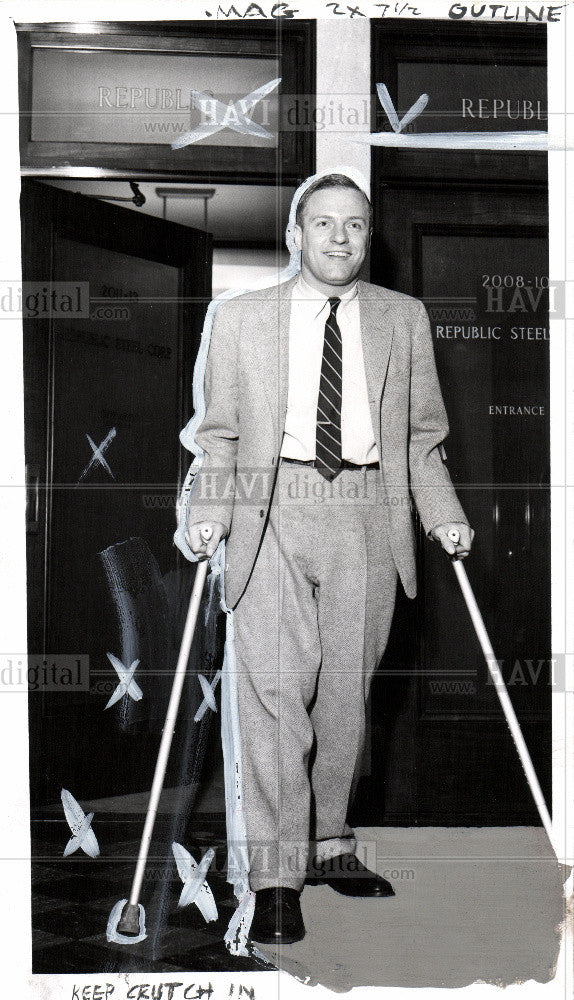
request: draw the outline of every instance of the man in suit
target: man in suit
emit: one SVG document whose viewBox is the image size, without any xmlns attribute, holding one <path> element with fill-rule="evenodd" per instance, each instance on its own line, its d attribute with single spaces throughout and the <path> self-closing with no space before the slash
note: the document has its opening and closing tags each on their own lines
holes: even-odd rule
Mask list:
<svg viewBox="0 0 574 1000">
<path fill-rule="evenodd" d="M 250 887 L 257 895 L 250 937 L 259 942 L 291 943 L 305 935 L 299 900 L 303 884 L 326 884 L 346 895 L 378 897 L 394 895 L 391 885 L 360 863 L 346 815 L 365 732 L 365 705 L 372 676 L 384 652 L 392 618 L 398 577 L 410 598 L 416 594 L 415 546 L 410 498 L 414 498 L 425 532 L 455 558 L 465 558 L 474 537 L 449 478 L 442 443 L 449 429 L 436 371 L 429 323 L 423 304 L 411 297 L 357 280 L 370 242 L 372 211 L 366 195 L 347 175 L 333 174 L 320 177 L 303 192 L 297 207 L 295 241 L 301 253 L 301 273 L 284 284 L 236 297 L 218 308 L 214 321 L 205 374 L 206 414 L 195 434 L 204 454 L 187 511 L 187 542 L 195 558 L 210 558 L 226 535 L 225 602 L 233 610 L 242 760 L 242 790 L 250 864 Z M 209 543 L 199 532 L 207 523 L 213 531 Z M 461 537 L 456 545 L 447 536 L 454 526 Z"/>
</svg>

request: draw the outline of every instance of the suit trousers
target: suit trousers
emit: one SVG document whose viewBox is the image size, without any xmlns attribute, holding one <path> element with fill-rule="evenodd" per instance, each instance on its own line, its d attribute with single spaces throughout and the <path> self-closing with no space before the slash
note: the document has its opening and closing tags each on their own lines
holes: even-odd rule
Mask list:
<svg viewBox="0 0 574 1000">
<path fill-rule="evenodd" d="M 394 610 L 397 575 L 389 544 L 388 512 L 377 466 L 343 469 L 331 484 L 311 466 L 281 461 L 265 530 L 249 582 L 234 611 L 235 644 L 242 757 L 242 790 L 252 891 L 279 885 L 302 889 L 310 851 L 324 859 L 356 847 L 346 818 L 356 767 L 364 745 L 366 702 L 373 673 L 384 653 Z"/>
</svg>

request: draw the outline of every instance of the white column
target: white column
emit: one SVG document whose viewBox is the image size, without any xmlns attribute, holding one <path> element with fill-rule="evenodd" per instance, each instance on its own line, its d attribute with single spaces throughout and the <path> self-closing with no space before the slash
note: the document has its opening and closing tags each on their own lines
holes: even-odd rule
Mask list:
<svg viewBox="0 0 574 1000">
<path fill-rule="evenodd" d="M 332 165 L 352 167 L 361 171 L 370 184 L 370 146 L 349 141 L 355 132 L 370 133 L 371 100 L 370 63 L 370 21 L 366 18 L 343 18 L 335 20 L 317 18 L 317 101 L 316 164 L 318 172 Z"/>
</svg>

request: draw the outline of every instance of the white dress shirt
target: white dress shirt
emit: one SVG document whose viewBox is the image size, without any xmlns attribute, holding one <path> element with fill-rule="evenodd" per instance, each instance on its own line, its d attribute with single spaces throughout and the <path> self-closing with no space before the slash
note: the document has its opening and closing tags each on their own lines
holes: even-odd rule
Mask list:
<svg viewBox="0 0 574 1000">
<path fill-rule="evenodd" d="M 325 325 L 330 311 L 328 297 L 312 287 L 300 276 L 293 287 L 289 335 L 289 369 L 288 396 L 285 429 L 280 453 L 283 457 L 307 461 L 316 458 L 317 408 L 321 371 Z M 342 384 L 341 429 L 342 458 L 357 465 L 379 461 L 369 406 L 362 345 L 356 283 L 352 289 L 341 295 L 336 317 L 342 340 Z"/>
</svg>

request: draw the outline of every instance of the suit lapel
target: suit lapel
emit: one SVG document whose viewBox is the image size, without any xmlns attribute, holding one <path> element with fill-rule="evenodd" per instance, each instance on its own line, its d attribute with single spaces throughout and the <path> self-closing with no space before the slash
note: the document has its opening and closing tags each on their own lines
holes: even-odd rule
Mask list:
<svg viewBox="0 0 574 1000">
<path fill-rule="evenodd" d="M 381 401 L 387 375 L 394 329 L 393 321 L 393 311 L 387 301 L 378 293 L 378 288 L 360 281 L 358 287 L 360 321 L 364 363 L 369 403 L 374 431 L 379 451 L 381 451 L 380 426 Z"/>
<path fill-rule="evenodd" d="M 279 448 L 284 427 L 287 404 L 289 363 L 289 334 L 292 292 L 297 276 L 273 288 L 265 311 L 258 348 L 264 354 L 260 361 L 265 395 L 273 417 L 276 442 Z"/>
</svg>

